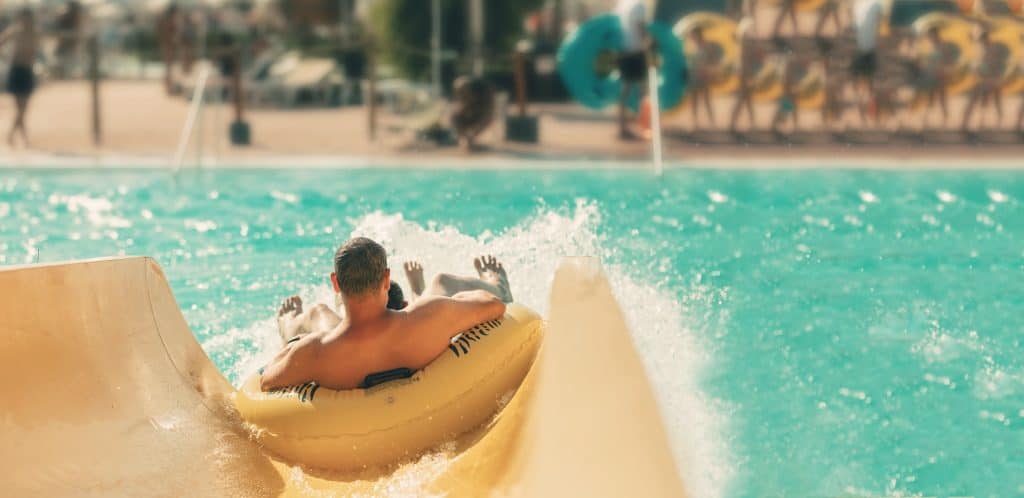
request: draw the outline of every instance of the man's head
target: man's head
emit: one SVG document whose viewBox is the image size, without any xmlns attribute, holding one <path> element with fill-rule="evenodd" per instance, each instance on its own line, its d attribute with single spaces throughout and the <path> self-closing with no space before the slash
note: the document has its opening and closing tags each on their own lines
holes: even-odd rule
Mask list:
<svg viewBox="0 0 1024 498">
<path fill-rule="evenodd" d="M 335 269 L 331 276 L 335 290 L 341 294 L 344 299 L 358 299 L 374 296 L 386 298 L 390 285 L 390 272 L 387 265 L 387 255 L 383 247 L 370 239 L 362 237 L 357 237 L 347 241 L 336 252 L 334 261 Z"/>
</svg>

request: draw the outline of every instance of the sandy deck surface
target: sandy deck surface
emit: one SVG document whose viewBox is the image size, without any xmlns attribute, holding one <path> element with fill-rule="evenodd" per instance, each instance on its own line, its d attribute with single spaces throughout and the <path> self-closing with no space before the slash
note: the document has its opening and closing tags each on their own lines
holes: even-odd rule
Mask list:
<svg viewBox="0 0 1024 498">
<path fill-rule="evenodd" d="M 408 126 L 409 121 L 385 114 L 379 122 L 377 141 L 369 141 L 367 111 L 361 107 L 291 110 L 251 109 L 246 116 L 252 127 L 253 146 L 233 148 L 226 139 L 231 110 L 221 105 L 207 105 L 198 133 L 192 139 L 186 162 L 194 164 L 200 159 L 204 166 L 325 166 L 392 165 L 532 167 L 615 165 L 649 166 L 649 143 L 618 141 L 613 113 L 593 113 L 573 104 L 535 105 L 530 112 L 540 116 L 541 143 L 535 145 L 504 143 L 502 126 L 493 126 L 482 138 L 487 150 L 469 156 L 458 148 L 442 148 L 416 143 Z M 0 163 L 9 166 L 95 165 L 106 166 L 161 166 L 170 164 L 189 107 L 184 97 L 167 97 L 158 83 L 149 81 L 107 81 L 102 88 L 103 143 L 98 148 L 92 144 L 89 85 L 84 82 L 56 82 L 45 85 L 32 100 L 28 124 L 32 147 L 0 145 Z M 1024 168 L 1024 145 L 1015 136 L 1003 143 L 972 145 L 960 143 L 921 144 L 893 138 L 888 144 L 878 142 L 853 145 L 833 143 L 810 132 L 794 139 L 799 145 L 774 144 L 770 139 L 754 144 L 735 144 L 721 128 L 688 133 L 689 112 L 665 117 L 666 137 L 665 159 L 672 165 L 712 167 L 919 167 L 930 168 L 955 167 Z M 13 102 L 5 96 L 0 102 L 0 130 L 4 131 L 13 114 Z M 716 102 L 718 127 L 725 126 L 729 101 Z M 816 116 L 808 116 L 804 125 L 806 130 L 816 130 Z"/>
</svg>

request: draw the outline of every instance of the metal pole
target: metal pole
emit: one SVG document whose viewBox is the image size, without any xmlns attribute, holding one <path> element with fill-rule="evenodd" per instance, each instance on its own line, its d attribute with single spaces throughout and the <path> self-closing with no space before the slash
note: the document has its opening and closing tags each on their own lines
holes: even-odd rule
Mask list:
<svg viewBox="0 0 1024 498">
<path fill-rule="evenodd" d="M 92 125 L 93 142 L 95 146 L 100 146 L 102 142 L 102 136 L 100 98 L 100 53 L 98 36 L 94 35 L 89 37 L 89 75 L 91 82 Z"/>
<path fill-rule="evenodd" d="M 432 87 L 435 97 L 439 97 L 442 95 L 441 88 L 441 31 L 442 27 L 441 20 L 441 4 L 440 0 L 432 0 L 432 28 L 431 47 L 432 51 L 431 55 L 432 71 Z"/>
<path fill-rule="evenodd" d="M 469 0 L 470 35 L 472 55 L 472 72 L 474 76 L 479 77 L 483 76 L 484 72 L 483 38 L 484 34 L 484 5 L 482 0 Z"/>
<path fill-rule="evenodd" d="M 187 150 L 189 139 L 191 137 L 194 126 L 201 107 L 206 84 L 209 74 L 209 70 L 208 66 L 202 65 L 199 71 L 187 118 L 180 135 L 177 150 L 172 164 L 175 174 L 179 171 L 184 161 L 184 157 Z"/>
<path fill-rule="evenodd" d="M 658 92 L 659 81 L 658 80 L 658 69 L 652 63 L 648 68 L 648 90 L 650 110 L 650 122 L 652 137 L 652 157 L 655 175 L 660 177 L 663 171 L 662 152 L 662 132 L 660 120 L 660 100 Z"/>
<path fill-rule="evenodd" d="M 368 128 L 369 140 L 372 142 L 376 141 L 377 122 L 376 77 L 375 44 L 373 38 L 370 38 L 367 48 L 367 89 L 365 97 L 368 114 Z"/>
<path fill-rule="evenodd" d="M 204 146 L 205 124 L 204 120 L 205 112 L 205 107 L 200 105 L 197 117 L 197 129 L 196 146 L 195 150 L 196 158 L 196 167 L 202 167 L 202 157 L 204 150 Z M 197 59 L 203 61 L 207 60 L 207 35 L 206 14 L 204 10 L 203 15 L 199 24 L 199 38 L 196 42 L 198 50 L 197 51 L 199 56 Z M 187 14 L 193 18 L 190 22 L 196 22 L 194 11 Z M 205 95 L 205 81 L 203 91 Z"/>
</svg>

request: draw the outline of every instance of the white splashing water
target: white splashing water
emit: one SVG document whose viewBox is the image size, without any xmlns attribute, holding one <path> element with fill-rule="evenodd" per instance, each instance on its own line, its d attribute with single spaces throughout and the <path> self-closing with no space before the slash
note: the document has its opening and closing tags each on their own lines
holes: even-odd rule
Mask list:
<svg viewBox="0 0 1024 498">
<path fill-rule="evenodd" d="M 734 471 L 725 438 L 725 407 L 701 392 L 698 378 L 710 359 L 696 331 L 687 326 L 689 316 L 697 316 L 698 310 L 690 310 L 687 306 L 708 306 L 707 289 L 695 288 L 680 296 L 662 286 L 633 278 L 627 265 L 605 266 L 608 277 L 627 319 L 634 341 L 654 386 L 667 427 L 678 466 L 690 496 L 714 498 L 723 496 Z M 394 277 L 408 293 L 408 284 L 400 270 L 402 262 L 415 258 L 423 264 L 427 280 L 438 271 L 473 274 L 472 258 L 481 254 L 494 254 L 506 265 L 514 298 L 547 316 L 551 285 L 556 270 L 565 256 L 605 256 L 612 251 L 603 247 L 597 228 L 601 221 L 598 206 L 579 200 L 572 212 L 543 208 L 523 222 L 500 234 L 485 232 L 476 237 L 465 234 L 451 226 L 421 225 L 404 219 L 402 215 L 376 212 L 351 220 L 354 227 L 352 236 L 366 236 L 379 242 L 390 251 L 389 261 Z M 274 320 L 268 317 L 243 329 L 236 329 L 205 342 L 207 350 L 220 350 L 259 338 L 255 345 L 260 352 L 245 356 L 226 372 L 233 379 L 243 379 L 271 359 L 281 347 Z M 300 295 L 306 303 L 320 302 L 333 303 L 333 294 L 327 286 L 305 288 Z"/>
</svg>

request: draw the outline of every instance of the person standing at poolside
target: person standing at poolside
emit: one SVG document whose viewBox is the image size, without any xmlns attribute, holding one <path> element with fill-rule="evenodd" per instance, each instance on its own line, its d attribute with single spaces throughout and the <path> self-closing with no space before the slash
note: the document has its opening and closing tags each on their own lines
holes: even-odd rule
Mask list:
<svg viewBox="0 0 1024 498">
<path fill-rule="evenodd" d="M 801 81 L 808 70 L 810 62 L 807 56 L 798 56 L 792 52 L 783 55 L 780 64 L 780 70 L 782 77 L 782 93 L 778 99 L 775 113 L 772 120 L 771 129 L 776 138 L 781 140 L 783 136 L 780 126 L 788 119 L 792 124 L 791 133 L 799 130 L 799 110 L 797 102 Z"/>
<path fill-rule="evenodd" d="M 875 77 L 878 65 L 877 50 L 877 42 L 883 14 L 883 8 L 881 0 L 856 0 L 852 8 L 857 52 L 851 64 L 850 70 L 858 109 L 862 124 L 866 124 L 870 108 L 874 106 L 875 84 Z"/>
<path fill-rule="evenodd" d="M 66 78 L 70 77 L 73 69 L 77 62 L 80 47 L 85 16 L 81 4 L 76 0 L 71 0 L 66 5 L 55 21 L 57 34 L 57 45 L 55 51 L 57 62 L 54 67 L 55 76 L 59 78 Z"/>
<path fill-rule="evenodd" d="M 20 131 L 24 144 L 28 146 L 29 142 L 25 125 L 25 116 L 27 111 L 29 100 L 36 86 L 34 66 L 38 54 L 40 42 L 32 11 L 26 8 L 20 11 L 17 23 L 0 34 L 0 46 L 10 42 L 14 47 L 8 75 L 7 86 L 8 91 L 14 96 L 16 105 L 16 115 L 8 135 L 8 143 L 13 147 L 16 134 Z"/>
<path fill-rule="evenodd" d="M 618 63 L 620 75 L 623 83 L 618 106 L 619 130 L 619 138 L 625 140 L 634 140 L 639 137 L 628 128 L 628 116 L 627 101 L 634 88 L 639 86 L 641 93 L 647 77 L 647 52 L 649 43 L 646 27 L 647 19 L 646 6 L 643 0 L 620 0 L 615 10 L 620 19 L 624 33 L 625 41 L 624 51 L 619 55 Z"/>
<path fill-rule="evenodd" d="M 180 42 L 180 20 L 179 9 L 176 3 L 171 2 L 158 19 L 156 29 L 160 51 L 165 67 L 164 79 L 165 89 L 169 95 L 173 93 L 173 70 Z"/>
<path fill-rule="evenodd" d="M 927 104 L 926 113 L 923 119 L 923 125 L 927 123 L 927 111 L 931 110 L 937 99 L 942 113 L 942 124 L 944 128 L 948 120 L 947 85 L 952 70 L 950 61 L 954 61 L 957 56 L 957 49 L 955 45 L 946 43 L 942 38 L 939 29 L 932 26 L 927 32 L 927 38 L 931 46 L 929 51 L 924 55 L 920 64 L 921 70 L 918 85 L 918 91 L 927 97 Z"/>
<path fill-rule="evenodd" d="M 990 32 L 985 28 L 979 33 L 978 40 L 980 45 L 982 56 L 975 66 L 975 73 L 978 79 L 970 93 L 970 98 L 962 117 L 961 128 L 963 133 L 971 135 L 968 129 L 969 123 L 975 109 L 979 106 L 983 113 L 990 100 L 995 108 L 997 126 L 1003 122 L 1002 86 L 1007 68 L 1009 53 L 1005 45 L 994 43 L 991 39 Z"/>
<path fill-rule="evenodd" d="M 421 369 L 446 350 L 452 337 L 476 324 L 501 317 L 512 298 L 505 269 L 493 256 L 475 259 L 477 278 L 440 274 L 427 286 L 422 276 L 422 266 L 416 263 L 405 265 L 413 293 L 417 298 L 408 308 L 398 311 L 387 309 L 391 280 L 385 249 L 370 239 L 359 237 L 348 240 L 336 252 L 331 280 L 344 308 L 344 315 L 333 328 L 313 331 L 290 342 L 263 370 L 260 387 L 265 391 L 315 381 L 324 387 L 335 389 L 357 388 L 367 375 L 399 368 Z M 283 309 L 282 314 L 294 312 Z"/>
<path fill-rule="evenodd" d="M 730 133 L 738 135 L 737 123 L 744 108 L 747 114 L 750 128 L 756 128 L 755 115 L 753 107 L 753 94 L 759 70 L 765 65 L 767 57 L 766 49 L 752 37 L 753 25 L 753 18 L 745 17 L 738 25 L 736 35 L 740 50 L 739 86 L 730 121 Z"/>
<path fill-rule="evenodd" d="M 698 129 L 699 105 L 703 103 L 708 119 L 710 127 L 715 127 L 715 119 L 711 99 L 712 86 L 714 82 L 716 69 L 712 59 L 712 47 L 705 37 L 703 27 L 697 26 L 689 34 L 689 40 L 693 42 L 694 48 L 687 61 L 691 68 L 691 79 L 688 90 L 692 106 L 692 125 L 695 131 Z"/>
</svg>

